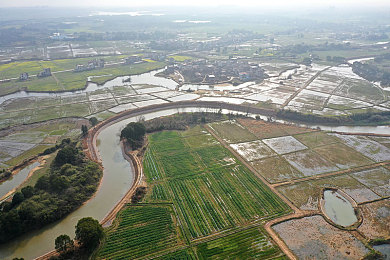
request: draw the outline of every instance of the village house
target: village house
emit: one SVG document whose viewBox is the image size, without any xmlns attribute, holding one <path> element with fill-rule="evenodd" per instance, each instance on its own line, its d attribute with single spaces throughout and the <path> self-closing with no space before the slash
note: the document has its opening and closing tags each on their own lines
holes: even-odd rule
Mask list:
<svg viewBox="0 0 390 260">
<path fill-rule="evenodd" d="M 136 55 L 131 55 L 133 56 L 130 56 L 124 59 L 126 65 L 134 64 L 141 61 L 142 60 L 140 56 Z"/>
<path fill-rule="evenodd" d="M 28 79 L 29 78 L 29 74 L 26 72 L 22 73 L 21 72 L 19 79 L 22 81 L 24 81 Z"/>
<path fill-rule="evenodd" d="M 49 68 L 44 68 L 44 70 L 38 73 L 37 76 L 38 77 L 47 77 L 52 75 L 51 73 L 51 69 Z"/>
<path fill-rule="evenodd" d="M 104 68 L 105 62 L 103 59 L 96 59 L 89 61 L 87 65 L 80 64 L 76 65 L 76 69 L 75 67 L 74 72 L 79 72 L 92 70 L 98 68 Z"/>
</svg>

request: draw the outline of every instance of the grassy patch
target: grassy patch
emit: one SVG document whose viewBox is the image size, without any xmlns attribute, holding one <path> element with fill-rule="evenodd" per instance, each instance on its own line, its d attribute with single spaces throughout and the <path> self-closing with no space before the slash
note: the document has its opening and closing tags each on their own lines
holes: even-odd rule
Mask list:
<svg viewBox="0 0 390 260">
<path fill-rule="evenodd" d="M 322 132 L 311 132 L 313 133 L 308 133 L 304 134 L 296 135 L 294 137 L 307 146 L 311 148 L 317 147 L 318 146 L 331 144 L 339 141 L 338 139 L 333 136 L 327 135 L 326 133 Z"/>
<path fill-rule="evenodd" d="M 9 160 L 6 162 L 4 162 L 8 165 L 13 166 L 17 165 L 25 160 L 42 152 L 48 148 L 52 146 L 49 145 L 38 145 L 33 148 L 24 152 L 18 156 Z"/>
<path fill-rule="evenodd" d="M 216 131 L 218 135 L 222 137 L 223 139 L 229 143 L 234 143 L 250 141 L 257 139 L 256 136 L 251 133 L 246 129 L 235 121 L 234 120 L 232 121 L 227 121 L 215 123 L 214 123 L 209 126 Z"/>
<path fill-rule="evenodd" d="M 373 162 L 358 152 L 347 146 L 343 144 L 339 143 L 334 143 L 336 144 L 332 144 L 315 148 L 314 150 L 323 157 L 327 159 L 336 165 L 340 168 L 347 168 L 360 166 L 365 165 L 372 164 Z"/>
<path fill-rule="evenodd" d="M 304 177 L 304 175 L 292 167 L 284 158 L 280 157 L 272 157 L 252 162 L 253 167 L 257 170 L 257 172 L 265 178 L 268 182 L 273 183 L 295 179 Z"/>
</svg>

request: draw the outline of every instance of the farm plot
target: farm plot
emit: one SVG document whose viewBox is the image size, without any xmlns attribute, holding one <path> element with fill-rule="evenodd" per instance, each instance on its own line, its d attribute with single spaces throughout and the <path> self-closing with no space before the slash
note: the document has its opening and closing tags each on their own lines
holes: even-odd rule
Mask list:
<svg viewBox="0 0 390 260">
<path fill-rule="evenodd" d="M 145 173 L 148 179 L 167 187 L 167 191 L 165 195 L 161 193 L 157 184 L 153 190 L 156 200 L 150 197 L 150 201 L 158 201 L 166 196 L 170 197 L 176 208 L 186 236 L 193 239 L 201 237 L 229 228 L 262 218 L 270 218 L 284 214 L 289 211 L 288 207 L 261 182 L 255 175 L 239 164 L 233 156 L 226 149 L 219 145 L 198 146 L 186 141 L 186 139 L 193 136 L 210 138 L 207 134 L 194 135 L 180 134 L 176 131 L 165 131 L 149 135 L 150 144 L 144 161 Z M 202 132 L 201 128 L 190 130 L 192 134 Z"/>
<path fill-rule="evenodd" d="M 214 138 L 211 136 L 212 135 L 208 133 L 206 134 L 192 135 L 185 138 L 185 140 L 188 144 L 190 147 L 197 148 L 214 145 L 218 144 L 218 141 Z"/>
<path fill-rule="evenodd" d="M 252 161 L 262 159 L 276 154 L 267 146 L 262 142 L 263 141 L 258 140 L 256 141 L 248 142 L 244 143 L 232 144 L 229 145 L 246 160 L 248 161 Z"/>
<path fill-rule="evenodd" d="M 278 123 L 269 123 L 265 121 L 261 120 L 243 119 L 238 119 L 238 122 L 247 129 L 253 134 L 260 139 L 266 138 L 270 138 L 274 137 L 283 136 L 287 134 L 283 129 Z"/>
<path fill-rule="evenodd" d="M 336 94 L 350 98 L 355 99 L 361 100 L 372 103 L 379 103 L 385 101 L 382 93 L 379 87 L 375 86 L 374 84 L 369 82 L 365 80 L 355 79 L 348 79 L 343 81 L 338 88 L 335 93 Z"/>
<path fill-rule="evenodd" d="M 314 216 L 301 219 L 296 219 L 284 222 L 272 227 L 286 243 L 288 247 L 292 250 L 299 259 L 315 259 L 321 256 L 325 259 L 360 259 L 370 251 L 358 240 L 348 232 L 340 230 L 327 223 L 321 216 Z"/>
<path fill-rule="evenodd" d="M 350 175 L 355 178 L 360 182 L 368 187 L 376 193 L 381 196 L 384 197 L 390 196 L 390 171 L 384 168 L 381 167 L 373 169 L 364 171 L 357 172 Z"/>
<path fill-rule="evenodd" d="M 178 245 L 183 242 L 181 242 L 178 230 L 176 230 L 169 206 L 164 206 L 147 205 L 143 206 L 127 206 L 121 211 L 118 217 L 118 222 L 109 229 L 106 234 L 106 241 L 98 253 L 97 259 L 134 259 L 140 257 L 144 257 Z"/>
<path fill-rule="evenodd" d="M 276 188 L 295 205 L 300 209 L 309 210 L 318 210 L 318 201 L 320 197 L 321 188 L 331 187 L 338 188 L 342 190 L 348 194 L 358 203 L 366 202 L 374 200 L 381 198 L 371 190 L 359 182 L 355 179 L 348 175 L 335 176 L 337 177 L 324 178 L 316 180 L 306 181 L 298 183 L 292 185 L 280 186 Z"/>
<path fill-rule="evenodd" d="M 338 167 L 343 169 L 344 168 L 348 168 L 360 166 L 367 165 L 374 163 L 374 162 L 363 156 L 363 155 L 349 147 L 341 143 L 332 144 L 315 148 L 314 151 L 323 157 L 327 159 Z"/>
<path fill-rule="evenodd" d="M 364 155 L 377 162 L 386 161 L 386 160 L 390 160 L 390 149 L 383 145 L 370 139 L 363 136 L 342 135 L 338 134 L 331 134 L 339 138 L 347 145 L 351 147 Z"/>
<path fill-rule="evenodd" d="M 253 160 L 252 165 L 260 175 L 261 175 L 270 183 L 275 183 L 304 177 L 304 175 L 294 168 L 282 157 L 273 157 L 267 158 L 262 160 L 254 161 Z"/>
<path fill-rule="evenodd" d="M 249 131 L 239 124 L 234 120 L 232 121 L 227 121 L 210 124 L 210 127 L 218 133 L 218 135 L 222 137 L 226 142 L 231 143 L 236 143 L 241 142 L 252 141 L 257 139 L 256 136 L 249 132 Z"/>
<path fill-rule="evenodd" d="M 306 150 L 298 152 L 295 153 L 291 153 L 283 156 L 288 162 L 306 176 L 311 176 L 334 171 L 340 169 L 334 165 L 334 164 L 323 158 L 314 152 L 310 150 Z"/>
<path fill-rule="evenodd" d="M 197 245 L 196 252 L 199 259 L 273 259 L 277 257 L 281 257 L 283 255 L 279 248 L 272 243 L 265 233 L 264 229 L 256 228 L 251 228 L 230 235 Z"/>
<path fill-rule="evenodd" d="M 369 107 L 372 106 L 371 104 L 363 101 L 355 100 L 350 98 L 338 96 L 332 95 L 334 96 L 331 96 L 326 106 L 327 107 L 332 109 L 341 110 L 347 110 L 357 108 Z"/>
<path fill-rule="evenodd" d="M 329 97 L 329 94 L 326 94 L 309 90 L 308 90 L 303 89 L 295 98 L 289 104 L 294 106 L 294 102 L 304 103 L 306 108 L 307 107 L 312 107 L 310 108 L 321 110 L 325 103 Z"/>
<path fill-rule="evenodd" d="M 284 137 L 280 137 L 268 139 L 263 139 L 263 142 L 269 146 L 274 151 L 279 154 L 285 154 L 302 150 L 307 149 L 307 147 L 291 136 L 282 136 Z"/>
<path fill-rule="evenodd" d="M 182 260 L 186 259 L 187 260 L 191 260 L 196 259 L 195 254 L 189 249 L 181 249 L 183 250 L 179 250 L 172 253 L 169 253 L 160 257 L 157 257 L 153 259 L 160 260 L 172 260 L 176 259 L 177 260 L 182 259 Z"/>
<path fill-rule="evenodd" d="M 334 143 L 339 142 L 339 139 L 336 138 L 321 131 L 318 131 L 309 133 L 297 135 L 293 136 L 302 143 L 307 146 L 311 148 L 313 148 L 324 145 L 328 145 Z"/>
<path fill-rule="evenodd" d="M 366 204 L 361 206 L 362 216 L 363 214 L 363 221 L 361 226 L 357 229 L 370 239 L 383 238 L 390 238 L 390 201 L 388 198 L 387 200 L 383 200 Z"/>
</svg>

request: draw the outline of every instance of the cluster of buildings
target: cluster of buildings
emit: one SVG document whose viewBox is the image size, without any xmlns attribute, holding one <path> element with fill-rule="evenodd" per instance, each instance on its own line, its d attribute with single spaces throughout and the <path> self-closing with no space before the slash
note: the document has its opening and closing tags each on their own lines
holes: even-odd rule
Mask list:
<svg viewBox="0 0 390 260">
<path fill-rule="evenodd" d="M 74 72 L 79 72 L 93 70 L 99 68 L 104 68 L 105 63 L 104 59 L 96 59 L 89 61 L 86 65 L 84 64 L 78 64 L 74 70 Z"/>
<path fill-rule="evenodd" d="M 44 68 L 44 70 L 39 72 L 37 75 L 37 77 L 41 78 L 46 77 L 48 77 L 52 75 L 51 70 L 50 68 Z M 20 74 L 19 79 L 19 80 L 24 81 L 29 79 L 29 74 L 26 72 L 24 72 Z"/>
<path fill-rule="evenodd" d="M 249 81 L 260 80 L 268 77 L 258 63 L 242 60 L 235 59 L 210 61 L 203 59 L 177 64 L 174 63 L 167 66 L 166 74 L 172 74 L 175 70 L 180 72 L 187 82 L 196 83 L 205 83 L 209 84 L 225 82 L 229 81 L 233 79 L 238 79 L 243 82 Z"/>
</svg>

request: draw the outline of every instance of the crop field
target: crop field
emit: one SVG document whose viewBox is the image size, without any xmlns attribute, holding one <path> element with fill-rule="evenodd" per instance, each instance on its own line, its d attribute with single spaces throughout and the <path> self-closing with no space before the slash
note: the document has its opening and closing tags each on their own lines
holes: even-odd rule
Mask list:
<svg viewBox="0 0 390 260">
<path fill-rule="evenodd" d="M 282 157 L 276 156 L 277 157 L 272 157 L 260 160 L 254 161 L 253 160 L 252 165 L 260 175 L 261 175 L 270 183 L 275 183 L 288 180 L 301 178 L 305 176 L 293 167 Z"/>
<path fill-rule="evenodd" d="M 363 217 L 363 224 L 357 229 L 370 239 L 381 238 L 386 238 L 390 237 L 390 199 L 383 200 L 374 202 L 367 204 L 361 206 Z"/>
<path fill-rule="evenodd" d="M 295 135 L 294 137 L 302 143 L 307 146 L 311 148 L 314 148 L 318 146 L 327 145 L 334 143 L 339 142 L 339 140 L 333 136 L 326 134 L 325 132 L 317 131 L 318 132 L 314 132 L 303 134 Z"/>
<path fill-rule="evenodd" d="M 285 154 L 293 152 L 295 152 L 307 149 L 307 147 L 291 136 L 282 136 L 284 137 L 279 137 L 268 139 L 263 139 L 263 142 L 269 146 L 274 151 L 279 154 Z"/>
<path fill-rule="evenodd" d="M 314 152 L 309 150 L 304 150 L 306 151 L 302 151 L 288 154 L 283 156 L 290 164 L 306 176 L 311 176 L 329 172 L 337 171 L 339 168 L 329 161 L 320 156 Z"/>
<path fill-rule="evenodd" d="M 257 139 L 256 136 L 251 133 L 242 126 L 240 125 L 235 121 L 223 121 L 225 122 L 220 122 L 211 124 L 210 127 L 216 131 L 226 142 L 231 143 L 236 143 L 241 142 L 252 141 Z"/>
<path fill-rule="evenodd" d="M 252 161 L 261 159 L 272 156 L 272 155 L 276 155 L 270 148 L 261 141 L 257 140 L 258 141 L 246 142 L 247 143 L 230 144 L 230 146 L 244 158 L 248 161 Z"/>
<path fill-rule="evenodd" d="M 288 247 L 292 250 L 299 259 L 315 259 L 319 256 L 324 256 L 324 259 L 360 259 L 370 251 L 361 242 L 349 233 L 336 228 L 326 222 L 322 216 L 313 216 L 300 219 L 293 219 L 273 226 L 273 228 L 286 243 Z"/>
<path fill-rule="evenodd" d="M 150 136 L 150 145 L 144 161 L 145 174 L 148 180 L 166 184 L 169 188 L 168 194 L 172 194 L 172 200 L 177 209 L 186 234 L 192 239 L 212 234 L 212 233 L 246 223 L 261 218 L 266 218 L 283 214 L 288 211 L 288 207 L 275 196 L 251 173 L 241 165 L 237 163 L 235 158 L 226 150 L 219 145 L 215 145 L 216 140 L 210 143 L 204 142 L 204 146 L 200 146 L 199 143 L 192 146 L 193 142 L 187 142 L 191 136 L 173 131 L 156 133 Z M 209 140 L 214 138 L 199 129 L 193 132 L 199 139 L 205 138 Z M 158 190 L 152 193 L 159 194 Z"/>
<path fill-rule="evenodd" d="M 298 183 L 290 185 L 282 186 L 276 188 L 295 205 L 301 209 L 314 210 L 318 209 L 318 201 L 320 196 L 321 188 L 330 187 L 338 188 L 342 190 L 348 194 L 358 203 L 366 202 L 378 199 L 380 199 L 380 197 L 370 189 L 349 175 L 339 175 L 339 176 L 323 178 L 316 180 L 305 181 Z"/>
<path fill-rule="evenodd" d="M 381 168 L 376 168 L 369 170 L 357 172 L 352 174 L 351 176 L 358 180 L 358 181 L 374 191 L 377 194 L 383 197 L 386 197 L 390 196 L 390 171 L 384 168 L 380 167 Z"/>
<path fill-rule="evenodd" d="M 134 259 L 162 251 L 167 248 L 174 247 L 182 243 L 180 239 L 179 233 L 172 218 L 171 210 L 169 206 L 158 206 L 147 205 L 143 206 L 128 206 L 123 209 L 118 217 L 118 223 L 113 225 L 107 232 L 106 241 L 103 246 L 99 251 L 97 259 Z"/>
<path fill-rule="evenodd" d="M 28 127 L 24 130 L 6 135 L 0 138 L 0 147 L 1 151 L 0 156 L 0 162 L 5 164 L 5 166 L 14 166 L 20 163 L 24 160 L 37 154 L 52 146 L 60 138 L 71 137 L 79 135 L 81 132 L 79 124 L 65 123 L 52 123 L 46 127 L 40 126 L 32 127 Z M 78 132 L 73 132 L 75 130 Z"/>
<path fill-rule="evenodd" d="M 323 146 L 315 148 L 314 151 L 323 157 L 327 159 L 341 169 L 373 164 L 374 162 L 364 156 L 360 153 L 349 147 L 341 143 L 332 144 Z"/>
<path fill-rule="evenodd" d="M 331 134 L 341 139 L 346 145 L 347 145 L 351 147 L 364 155 L 369 158 L 377 162 L 383 161 L 390 160 L 390 149 L 383 145 L 366 137 L 362 136 L 355 136 L 335 134 Z"/>
<path fill-rule="evenodd" d="M 267 259 L 271 258 L 282 257 L 283 255 L 278 247 L 271 242 L 263 229 L 256 227 L 258 228 L 250 228 L 230 235 L 197 245 L 196 250 L 199 259 Z"/>
<path fill-rule="evenodd" d="M 228 257 L 273 259 L 284 257 L 283 253 L 271 240 L 261 227 L 245 227 L 249 224 L 256 223 L 284 215 L 290 211 L 289 207 L 252 173 L 242 165 L 201 126 L 197 126 L 186 131 L 163 131 L 149 135 L 149 145 L 143 161 L 143 166 L 149 190 L 142 204 L 135 206 L 127 206 L 120 214 L 116 223 L 106 231 L 107 235 L 106 241 L 98 252 L 98 259 L 132 259 L 152 256 L 157 259 L 219 259 Z M 221 236 L 220 232 L 228 232 Z"/>
</svg>

